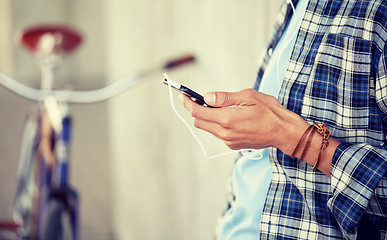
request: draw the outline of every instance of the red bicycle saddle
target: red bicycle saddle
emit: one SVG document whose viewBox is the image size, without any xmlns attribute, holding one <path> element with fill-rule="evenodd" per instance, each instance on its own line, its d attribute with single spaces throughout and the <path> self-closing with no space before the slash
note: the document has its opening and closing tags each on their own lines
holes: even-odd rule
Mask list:
<svg viewBox="0 0 387 240">
<path fill-rule="evenodd" d="M 12 221 L 1 221 L 0 224 L 0 230 L 12 231 L 16 232 L 21 226 L 21 225 Z"/>
<path fill-rule="evenodd" d="M 70 53 L 78 47 L 82 41 L 82 37 L 80 33 L 73 29 L 69 27 L 62 25 L 41 25 L 28 28 L 21 32 L 18 40 L 21 45 L 27 48 L 30 52 L 37 53 L 41 49 L 44 39 L 50 36 L 53 41 L 53 51 L 61 53 Z"/>
</svg>

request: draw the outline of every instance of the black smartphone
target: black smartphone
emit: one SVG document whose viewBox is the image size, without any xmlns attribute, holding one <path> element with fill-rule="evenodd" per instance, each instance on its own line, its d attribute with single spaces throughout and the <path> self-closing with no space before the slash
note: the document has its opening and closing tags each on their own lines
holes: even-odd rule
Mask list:
<svg viewBox="0 0 387 240">
<path fill-rule="evenodd" d="M 189 88 L 174 81 L 169 79 L 164 78 L 163 83 L 167 85 L 171 85 L 171 87 L 187 95 L 195 102 L 201 105 L 206 106 L 212 108 L 216 108 L 205 103 L 204 98 L 203 96 L 194 91 Z M 169 84 L 168 83 L 169 80 Z"/>
</svg>

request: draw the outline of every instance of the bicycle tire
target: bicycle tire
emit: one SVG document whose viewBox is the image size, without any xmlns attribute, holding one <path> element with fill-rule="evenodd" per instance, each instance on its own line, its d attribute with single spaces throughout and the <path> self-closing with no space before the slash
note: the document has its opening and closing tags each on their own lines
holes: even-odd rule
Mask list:
<svg viewBox="0 0 387 240">
<path fill-rule="evenodd" d="M 50 240 L 68 240 L 73 239 L 72 234 L 72 228 L 70 214 L 66 205 L 63 201 L 56 199 L 51 199 L 47 204 L 44 212 L 42 218 L 41 224 L 39 228 L 39 239 Z"/>
</svg>

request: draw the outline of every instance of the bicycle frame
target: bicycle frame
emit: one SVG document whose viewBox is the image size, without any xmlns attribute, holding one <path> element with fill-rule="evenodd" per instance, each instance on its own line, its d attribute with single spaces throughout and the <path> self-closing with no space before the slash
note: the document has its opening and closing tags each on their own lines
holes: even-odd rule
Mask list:
<svg viewBox="0 0 387 240">
<path fill-rule="evenodd" d="M 164 64 L 124 78 L 100 89 L 89 91 L 67 91 L 53 90 L 55 70 L 60 64 L 64 55 L 71 52 L 80 44 L 82 39 L 79 33 L 65 26 L 38 26 L 27 30 L 21 35 L 20 42 L 26 48 L 34 53 L 38 60 L 42 74 L 41 89 L 30 88 L 5 75 L 0 72 L 0 84 L 22 97 L 38 102 L 34 109 L 28 114 L 23 135 L 22 147 L 20 152 L 18 172 L 18 185 L 15 197 L 12 222 L 0 222 L 0 239 L 4 232 L 13 234 L 14 239 L 42 240 L 78 239 L 79 223 L 78 217 L 79 213 L 78 194 L 69 184 L 69 148 L 71 141 L 71 119 L 68 103 L 92 103 L 106 100 L 138 84 L 144 76 L 160 70 L 170 70 L 195 61 L 194 57 L 190 55 L 168 61 Z M 7 239 L 11 239 L 7 234 Z"/>
</svg>

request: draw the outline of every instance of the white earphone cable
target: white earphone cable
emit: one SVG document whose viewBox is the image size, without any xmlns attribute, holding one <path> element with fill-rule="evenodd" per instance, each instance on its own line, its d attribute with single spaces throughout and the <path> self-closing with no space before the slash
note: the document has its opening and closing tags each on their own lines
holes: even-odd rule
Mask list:
<svg viewBox="0 0 387 240">
<path fill-rule="evenodd" d="M 295 12 L 295 8 L 293 3 L 292 0 L 287 0 L 288 4 L 290 4 L 292 8 L 293 12 L 294 14 Z"/>
<path fill-rule="evenodd" d="M 287 47 L 283 47 L 279 55 L 280 56 L 282 56 L 285 50 L 289 45 L 292 41 L 292 38 L 293 40 L 296 34 L 297 36 L 298 32 L 299 31 L 294 31 L 293 35 L 289 38 L 285 44 L 285 46 Z M 292 0 L 287 0 L 287 3 L 291 5 L 293 12 L 294 15 L 295 13 L 295 8 L 293 2 L 292 4 Z M 280 72 L 279 68 L 280 64 L 280 57 L 278 57 L 277 61 L 277 76 L 279 75 L 278 73 Z M 280 89 L 282 84 L 280 80 L 280 79 L 277 78 L 277 84 L 279 85 Z M 301 21 L 300 21 L 299 25 L 297 29 L 299 29 L 300 25 L 301 25 Z"/>
<path fill-rule="evenodd" d="M 211 156 L 208 155 L 203 145 L 203 144 L 190 126 L 178 112 L 174 104 L 172 91 L 172 87 L 168 77 L 166 73 L 164 73 L 164 76 L 168 85 L 171 106 L 174 112 L 177 116 L 185 125 L 189 130 L 199 144 L 203 153 L 205 158 L 208 159 L 213 159 L 224 156 L 240 152 L 243 156 L 248 157 L 251 159 L 260 160 L 263 156 L 260 150 L 252 149 L 247 149 L 235 150 L 215 155 Z M 251 153 L 252 151 L 252 154 L 248 154 Z M 259 155 L 257 156 L 254 155 Z"/>
</svg>

